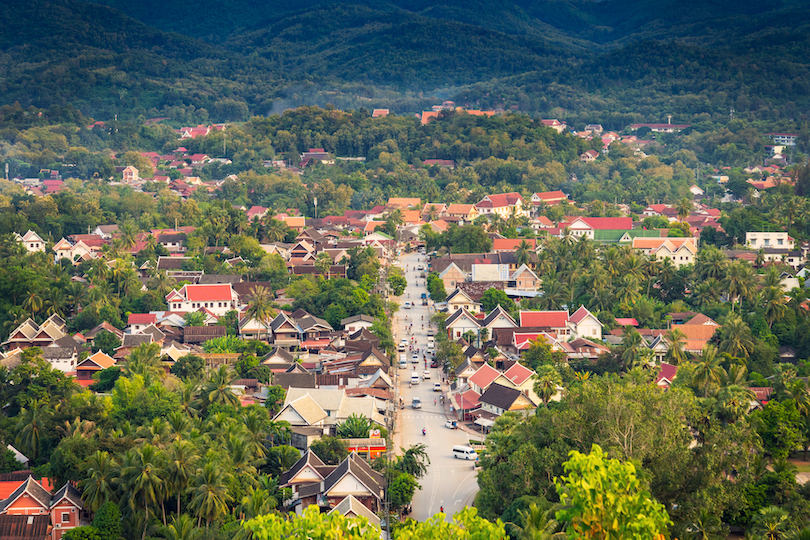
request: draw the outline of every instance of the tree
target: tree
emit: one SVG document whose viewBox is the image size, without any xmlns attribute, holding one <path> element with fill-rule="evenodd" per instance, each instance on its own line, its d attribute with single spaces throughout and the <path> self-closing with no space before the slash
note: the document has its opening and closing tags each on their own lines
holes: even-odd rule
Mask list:
<svg viewBox="0 0 810 540">
<path fill-rule="evenodd" d="M 120 347 L 121 342 L 113 333 L 103 330 L 96 335 L 92 343 L 92 350 L 95 352 L 100 350 L 106 354 L 112 356 L 114 353 L 116 348 Z"/>
<path fill-rule="evenodd" d="M 608 459 L 597 444 L 593 446 L 589 454 L 571 451 L 569 460 L 562 465 L 568 475 L 555 479 L 555 486 L 565 508 L 556 512 L 556 518 L 567 525 L 566 530 L 569 539 L 640 540 L 663 539 L 671 522 L 665 508 L 654 500 L 643 488 L 632 463 L 623 463 L 616 459 Z"/>
<path fill-rule="evenodd" d="M 553 351 L 550 344 L 541 339 L 533 341 L 521 359 L 521 363 L 525 365 L 536 372 L 541 365 L 556 365 L 565 361 L 566 355 L 561 351 Z"/>
<path fill-rule="evenodd" d="M 708 397 L 709 389 L 712 385 L 719 386 L 723 379 L 724 371 L 720 364 L 720 360 L 717 356 L 717 350 L 713 345 L 707 344 L 704 348 L 703 353 L 694 370 L 692 382 L 695 386 L 704 390 L 704 397 Z"/>
<path fill-rule="evenodd" d="M 780 540 L 787 537 L 786 535 L 790 528 L 790 515 L 785 509 L 772 505 L 760 509 L 759 513 L 755 516 L 753 530 L 761 535 L 767 540 Z"/>
<path fill-rule="evenodd" d="M 388 486 L 388 493 L 390 504 L 394 509 L 399 510 L 411 502 L 416 489 L 421 489 L 421 487 L 413 476 L 407 473 L 401 472 L 393 479 Z"/>
<path fill-rule="evenodd" d="M 96 451 L 81 467 L 84 478 L 79 482 L 79 486 L 82 490 L 82 498 L 84 502 L 91 511 L 95 512 L 107 503 L 112 501 L 115 493 L 114 482 L 117 472 L 117 465 L 113 458 L 105 451 Z"/>
<path fill-rule="evenodd" d="M 425 444 L 421 444 L 411 445 L 408 449 L 400 448 L 403 453 L 397 460 L 395 464 L 396 469 L 409 474 L 417 479 L 421 479 L 427 472 L 430 459 L 427 453 L 427 448 Z"/>
<path fill-rule="evenodd" d="M 531 256 L 533 252 L 531 245 L 528 241 L 524 239 L 520 243 L 515 251 L 517 266 L 528 265 L 531 260 Z"/>
<path fill-rule="evenodd" d="M 101 540 L 118 540 L 122 537 L 123 530 L 121 522 L 121 513 L 118 505 L 111 501 L 107 501 L 96 512 L 93 521 L 93 526 L 97 530 Z"/>
<path fill-rule="evenodd" d="M 291 468 L 300 457 L 300 451 L 290 446 L 283 445 L 273 447 L 268 450 L 267 465 L 268 469 L 273 475 L 277 476 Z"/>
<path fill-rule="evenodd" d="M 538 367 L 533 388 L 536 394 L 541 398 L 543 405 L 547 407 L 549 402 L 557 393 L 559 388 L 562 384 L 562 379 L 559 373 L 553 366 L 546 364 Z"/>
<path fill-rule="evenodd" d="M 336 465 L 342 462 L 348 455 L 348 450 L 345 443 L 337 437 L 326 436 L 313 442 L 310 446 L 310 450 L 314 453 L 327 465 Z"/>
<path fill-rule="evenodd" d="M 122 485 L 122 489 L 127 495 L 127 502 L 132 510 L 143 512 L 145 520 L 141 538 L 145 540 L 150 513 L 153 507 L 162 502 L 166 491 L 164 481 L 160 476 L 162 468 L 162 455 L 156 447 L 150 444 L 146 444 L 141 448 L 127 451 L 122 459 L 120 476 L 117 481 Z"/>
<path fill-rule="evenodd" d="M 200 356 L 189 354 L 178 359 L 172 366 L 170 371 L 174 375 L 184 380 L 199 380 L 204 373 L 205 365 L 205 360 Z"/>
<path fill-rule="evenodd" d="M 188 312 L 183 316 L 186 327 L 198 327 L 205 326 L 207 316 L 204 312 L 200 311 L 194 311 Z"/>
<path fill-rule="evenodd" d="M 35 401 L 27 408 L 23 408 L 20 412 L 17 423 L 17 430 L 19 434 L 16 440 L 19 449 L 23 452 L 34 462 L 38 458 L 41 447 L 41 440 L 47 429 L 49 421 L 52 415 L 52 411 L 46 402 Z"/>
<path fill-rule="evenodd" d="M 389 269 L 387 280 L 394 296 L 401 296 L 407 286 L 407 280 L 400 269 L 396 268 Z"/>
<path fill-rule="evenodd" d="M 266 287 L 260 286 L 256 286 L 252 290 L 248 304 L 246 314 L 247 319 L 254 319 L 260 323 L 265 327 L 265 339 L 269 338 L 269 322 L 276 316 L 276 312 L 271 306 L 272 298 L 272 294 Z"/>
<path fill-rule="evenodd" d="M 283 404 L 286 397 L 286 391 L 283 387 L 275 385 L 267 386 L 267 397 L 265 402 L 265 406 L 268 410 L 272 418 L 280 409 Z"/>
<path fill-rule="evenodd" d="M 97 529 L 93 526 L 79 526 L 65 532 L 62 537 L 67 540 L 102 540 Z"/>
<path fill-rule="evenodd" d="M 316 258 L 315 262 L 315 266 L 321 275 L 327 276 L 331 267 L 333 262 L 331 258 L 328 253 L 322 251 Z"/>
<path fill-rule="evenodd" d="M 720 342 L 718 348 L 719 351 L 727 353 L 735 357 L 748 358 L 753 351 L 755 344 L 750 329 L 740 316 L 734 313 L 730 313 L 726 318 L 720 332 Z"/>
<path fill-rule="evenodd" d="M 775 286 L 768 286 L 763 289 L 761 293 L 761 299 L 764 306 L 764 315 L 770 329 L 774 323 L 781 320 L 785 317 L 787 310 L 787 302 L 784 294 L 780 288 Z"/>
<path fill-rule="evenodd" d="M 803 439 L 802 434 L 804 426 L 801 416 L 794 402 L 790 400 L 783 402 L 779 402 L 772 400 L 761 410 L 753 412 L 751 417 L 762 440 L 764 450 L 776 459 L 787 457 L 790 451 L 801 447 Z"/>
<path fill-rule="evenodd" d="M 372 421 L 363 415 L 353 413 L 344 421 L 336 425 L 338 436 L 346 439 L 353 438 L 369 438 L 369 431 L 375 427 Z"/>
<path fill-rule="evenodd" d="M 668 363 L 675 365 L 685 362 L 687 358 L 684 346 L 685 336 L 681 330 L 675 328 L 666 332 L 665 337 L 668 345 L 668 349 L 665 357 Z"/>
<path fill-rule="evenodd" d="M 210 526 L 211 522 L 216 521 L 226 515 L 228 511 L 228 504 L 232 499 L 228 489 L 228 484 L 232 476 L 215 459 L 208 459 L 191 481 L 191 492 L 192 496 L 191 505 L 198 519 L 197 526 L 199 527 L 204 518 L 206 522 L 206 529 Z"/>
<path fill-rule="evenodd" d="M 210 405 L 215 404 L 235 406 L 239 405 L 239 400 L 229 385 L 233 379 L 233 374 L 229 366 L 224 365 L 219 367 L 216 371 L 212 372 L 208 380 L 203 384 L 200 399 L 202 410 L 206 410 Z"/>
<path fill-rule="evenodd" d="M 480 300 L 482 310 L 487 313 L 491 312 L 496 306 L 500 305 L 503 309 L 509 313 L 514 313 L 515 309 L 515 304 L 506 294 L 503 290 L 491 288 L 484 292 Z"/>
</svg>

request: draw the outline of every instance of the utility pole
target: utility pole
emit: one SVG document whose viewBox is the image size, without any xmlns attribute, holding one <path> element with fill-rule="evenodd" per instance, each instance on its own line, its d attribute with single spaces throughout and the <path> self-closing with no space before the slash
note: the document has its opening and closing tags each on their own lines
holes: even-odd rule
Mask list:
<svg viewBox="0 0 810 540">
<path fill-rule="evenodd" d="M 319 218 L 318 217 L 318 210 L 317 212 L 318 201 L 317 197 L 314 197 L 314 203 L 315 215 L 315 219 Z"/>
</svg>

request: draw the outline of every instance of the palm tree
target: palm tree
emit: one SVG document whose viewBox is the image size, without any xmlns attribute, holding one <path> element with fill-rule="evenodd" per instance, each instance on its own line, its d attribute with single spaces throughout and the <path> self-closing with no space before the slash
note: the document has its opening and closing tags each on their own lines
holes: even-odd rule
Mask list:
<svg viewBox="0 0 810 540">
<path fill-rule="evenodd" d="M 131 249 L 137 242 L 137 224 L 132 220 L 127 220 L 120 225 L 122 247 L 127 250 Z"/>
<path fill-rule="evenodd" d="M 365 416 L 353 413 L 344 421 L 336 425 L 338 436 L 346 439 L 353 438 L 369 438 L 369 431 L 374 428 L 372 421 Z"/>
<path fill-rule="evenodd" d="M 698 254 L 696 262 L 696 270 L 701 279 L 707 279 L 712 278 L 721 282 L 725 277 L 725 273 L 728 265 L 728 260 L 723 252 L 714 246 L 710 246 L 702 249 Z"/>
<path fill-rule="evenodd" d="M 541 306 L 545 309 L 550 310 L 558 310 L 567 301 L 569 294 L 567 288 L 562 282 L 558 280 L 554 274 L 550 274 L 544 278 L 542 286 L 544 293 L 540 301 Z"/>
<path fill-rule="evenodd" d="M 762 290 L 761 297 L 764 307 L 764 316 L 768 324 L 769 328 L 772 328 L 774 322 L 780 321 L 785 315 L 787 311 L 787 303 L 784 294 L 780 288 L 773 286 L 767 286 Z"/>
<path fill-rule="evenodd" d="M 154 378 L 164 375 L 165 373 L 160 363 L 160 345 L 156 343 L 144 343 L 132 350 L 127 360 L 124 369 L 124 375 L 130 377 L 133 375 L 141 375 L 148 381 Z"/>
<path fill-rule="evenodd" d="M 710 279 L 700 282 L 693 288 L 692 299 L 697 306 L 703 307 L 718 302 L 720 298 L 719 289 L 719 283 L 711 277 Z"/>
<path fill-rule="evenodd" d="M 267 427 L 270 421 L 266 409 L 260 412 L 254 409 L 250 409 L 249 412 L 241 416 L 242 424 L 246 431 L 247 439 L 251 447 L 251 451 L 257 459 L 262 459 L 266 457 L 266 449 L 264 445 L 267 438 Z"/>
<path fill-rule="evenodd" d="M 182 514 L 178 514 L 177 516 L 173 516 L 170 524 L 162 528 L 161 532 L 167 540 L 195 540 L 199 535 L 200 531 L 197 527 L 192 519 L 188 515 Z"/>
<path fill-rule="evenodd" d="M 166 271 L 154 270 L 151 275 L 147 283 L 149 288 L 157 292 L 160 297 L 164 297 L 172 291 L 175 280 L 169 276 Z"/>
<path fill-rule="evenodd" d="M 222 365 L 216 371 L 212 372 L 209 378 L 203 385 L 201 397 L 201 401 L 203 405 L 203 409 L 207 409 L 209 405 L 218 403 L 224 405 L 238 406 L 239 400 L 230 387 L 230 384 L 233 379 L 233 374 L 231 370 L 228 366 Z"/>
<path fill-rule="evenodd" d="M 194 447 L 189 441 L 179 440 L 173 443 L 168 449 L 164 471 L 166 478 L 169 491 L 168 495 L 172 495 L 176 498 L 177 510 L 177 515 L 181 516 L 181 502 L 183 494 L 185 493 L 195 469 L 196 462 L 198 458 L 194 451 Z"/>
<path fill-rule="evenodd" d="M 57 315 L 64 318 L 64 309 L 67 303 L 67 299 L 62 289 L 56 287 L 52 287 L 47 290 L 44 301 L 45 315 Z"/>
<path fill-rule="evenodd" d="M 759 514 L 754 517 L 754 530 L 767 540 L 778 540 L 783 539 L 789 530 L 789 514 L 781 508 L 776 506 L 770 506 L 760 509 Z"/>
<path fill-rule="evenodd" d="M 702 358 L 697 362 L 693 377 L 692 383 L 699 388 L 703 386 L 704 392 L 704 397 L 708 397 L 709 388 L 713 385 L 719 385 L 722 383 L 724 371 L 720 364 L 720 360 L 717 356 L 717 350 L 714 345 L 708 344 L 703 350 Z"/>
<path fill-rule="evenodd" d="M 202 519 L 205 518 L 207 529 L 212 521 L 216 521 L 228 512 L 228 503 L 232 501 L 228 488 L 228 483 L 232 476 L 214 460 L 209 457 L 203 467 L 199 469 L 192 481 L 192 498 L 191 505 L 198 519 L 197 526 L 201 525 Z"/>
<path fill-rule="evenodd" d="M 106 451 L 95 451 L 81 466 L 84 477 L 79 483 L 82 493 L 82 499 L 91 512 L 96 512 L 104 503 L 113 499 L 115 492 L 113 481 L 117 465 L 114 459 Z"/>
<path fill-rule="evenodd" d="M 721 331 L 721 339 L 718 349 L 723 352 L 726 352 L 733 356 L 744 358 L 748 358 L 754 348 L 754 341 L 751 335 L 750 329 L 740 316 L 731 312 L 727 317 Z"/>
<path fill-rule="evenodd" d="M 680 329 L 675 328 L 666 332 L 665 339 L 668 344 L 668 349 L 665 358 L 670 364 L 677 365 L 688 360 L 684 348 L 684 342 L 686 337 Z"/>
<path fill-rule="evenodd" d="M 694 517 L 689 521 L 686 530 L 690 538 L 696 540 L 713 540 L 726 537 L 728 532 L 727 528 L 719 517 L 709 509 L 702 507 Z"/>
<path fill-rule="evenodd" d="M 276 315 L 275 310 L 271 307 L 272 295 L 269 289 L 262 286 L 257 286 L 253 288 L 247 308 L 246 315 L 248 319 L 254 319 L 263 324 L 265 328 L 265 339 L 269 339 L 269 323 Z"/>
<path fill-rule="evenodd" d="M 534 391 L 541 399 L 546 408 L 549 402 L 557 393 L 559 388 L 562 384 L 562 379 L 559 373 L 553 366 L 546 365 L 538 367 L 533 387 Z"/>
<path fill-rule="evenodd" d="M 67 296 L 66 300 L 72 314 L 75 314 L 81 306 L 82 299 L 86 291 L 86 287 L 82 284 L 77 282 L 71 282 L 66 289 L 66 294 Z"/>
<path fill-rule="evenodd" d="M 158 449 L 149 443 L 138 449 L 130 450 L 125 453 L 119 480 L 128 496 L 128 504 L 132 510 L 139 510 L 143 512 L 146 521 L 148 524 L 151 508 L 163 502 L 166 490 L 165 481 L 161 478 L 162 466 L 162 455 Z M 142 540 L 146 537 L 147 528 L 145 523 L 142 534 Z"/>
<path fill-rule="evenodd" d="M 422 478 L 427 473 L 430 460 L 426 450 L 427 446 L 421 443 L 415 445 L 411 445 L 407 450 L 401 447 L 402 454 L 398 459 L 396 463 L 396 468 L 401 471 L 409 474 L 418 479 Z"/>
<path fill-rule="evenodd" d="M 517 266 L 526 265 L 530 262 L 530 255 L 532 251 L 531 246 L 528 241 L 524 239 L 520 243 L 517 248 L 515 253 Z"/>
<path fill-rule="evenodd" d="M 33 289 L 28 292 L 23 301 L 22 306 L 26 310 L 33 315 L 37 314 L 43 309 L 44 305 L 44 301 L 38 290 Z"/>
<path fill-rule="evenodd" d="M 519 540 L 564 540 L 569 537 L 565 532 L 559 530 L 563 525 L 554 518 L 555 509 L 553 508 L 543 511 L 533 502 L 526 511 L 518 509 L 518 514 L 520 525 L 512 524 L 512 530 L 509 535 Z"/>
<path fill-rule="evenodd" d="M 41 438 L 47 430 L 52 413 L 47 401 L 36 400 L 32 402 L 28 408 L 21 409 L 18 419 L 16 428 L 19 433 L 15 442 L 19 447 L 32 461 L 36 461 L 39 454 L 41 443 Z"/>
<path fill-rule="evenodd" d="M 329 254 L 323 251 L 316 256 L 315 266 L 322 275 L 327 276 L 332 265 L 333 261 Z"/>
<path fill-rule="evenodd" d="M 290 469 L 300 457 L 300 452 L 296 449 L 290 446 L 283 445 L 274 447 L 268 452 L 267 467 L 272 474 L 277 476 L 283 472 Z"/>
<path fill-rule="evenodd" d="M 247 520 L 252 519 L 258 516 L 268 514 L 278 506 L 278 500 L 265 489 L 249 486 L 246 494 L 242 499 L 237 511 L 241 519 Z"/>
<path fill-rule="evenodd" d="M 277 439 L 280 443 L 285 444 L 291 440 L 291 425 L 285 421 L 270 421 L 267 426 L 267 432 L 271 447 L 275 446 Z"/>
<path fill-rule="evenodd" d="M 755 280 L 752 267 L 744 261 L 734 261 L 729 266 L 723 284 L 729 296 L 732 300 L 732 312 L 736 302 L 739 301 L 751 299 L 754 293 L 755 287 Z"/>
<path fill-rule="evenodd" d="M 677 206 L 677 210 L 679 221 L 684 221 L 690 214 L 693 208 L 693 202 L 689 199 L 685 197 L 678 202 Z"/>
<path fill-rule="evenodd" d="M 721 388 L 717 395 L 717 401 L 716 406 L 718 410 L 718 416 L 724 420 L 733 424 L 746 415 L 755 396 L 753 392 L 749 388 L 737 385 L 732 385 Z"/>
</svg>

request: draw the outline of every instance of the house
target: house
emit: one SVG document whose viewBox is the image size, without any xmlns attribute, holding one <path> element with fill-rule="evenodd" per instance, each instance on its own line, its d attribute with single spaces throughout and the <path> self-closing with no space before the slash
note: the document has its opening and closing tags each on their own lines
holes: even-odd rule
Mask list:
<svg viewBox="0 0 810 540">
<path fill-rule="evenodd" d="M 655 381 L 656 385 L 663 388 L 669 388 L 675 379 L 677 372 L 677 366 L 662 362 L 659 367 L 658 373 L 656 374 Z"/>
<path fill-rule="evenodd" d="M 99 351 L 77 364 L 75 369 L 76 373 L 76 381 L 82 386 L 87 387 L 94 383 L 93 375 L 105 369 L 115 366 L 116 360 L 102 351 Z"/>
<path fill-rule="evenodd" d="M 479 214 L 485 215 L 488 214 L 497 214 L 504 218 L 513 215 L 520 217 L 529 214 L 524 208 L 523 196 L 516 192 L 491 195 L 486 196 L 478 203 L 474 205 Z"/>
<path fill-rule="evenodd" d="M 377 118 L 387 116 L 389 113 L 389 109 L 373 109 L 372 116 L 372 118 Z"/>
<path fill-rule="evenodd" d="M 53 525 L 50 536 L 50 540 L 59 540 L 65 532 L 82 524 L 81 519 L 84 509 L 80 493 L 72 484 L 67 483 L 53 495 L 30 475 L 6 499 L 0 502 L 0 515 L 15 516 L 27 516 L 31 517 L 48 514 Z"/>
<path fill-rule="evenodd" d="M 563 192 L 558 190 L 559 191 L 555 191 L 534 193 L 531 198 L 531 201 L 534 206 L 538 206 L 543 204 L 548 205 L 552 205 L 559 204 L 563 202 L 570 202 L 567 195 Z"/>
<path fill-rule="evenodd" d="M 611 218 L 577 217 L 568 222 L 560 223 L 561 236 L 567 228 L 569 233 L 575 237 L 585 236 L 593 240 L 595 236 L 593 231 L 600 230 L 632 230 L 632 218 Z"/>
<path fill-rule="evenodd" d="M 745 239 L 746 245 L 753 249 L 768 248 L 779 248 L 787 250 L 793 250 L 795 246 L 794 240 L 789 236 L 787 232 L 746 232 L 746 237 Z"/>
<path fill-rule="evenodd" d="M 540 121 L 545 125 L 545 126 L 555 130 L 557 133 L 561 133 L 565 130 L 566 126 L 566 122 L 561 122 L 556 119 L 544 119 Z"/>
<path fill-rule="evenodd" d="M 135 334 L 141 333 L 146 328 L 151 325 L 154 325 L 157 321 L 157 315 L 154 313 L 131 313 L 128 318 L 128 328 L 130 333 Z"/>
<path fill-rule="evenodd" d="M 56 314 L 50 316 L 50 317 L 39 326 L 31 318 L 27 319 L 11 332 L 8 339 L 0 345 L 6 346 L 6 350 L 21 349 L 32 347 L 38 347 L 43 348 L 51 346 L 58 340 L 66 336 L 67 329 L 65 321 Z"/>
<path fill-rule="evenodd" d="M 580 156 L 580 161 L 583 162 L 592 162 L 596 160 L 598 158 L 599 154 L 600 153 L 595 150 L 588 150 Z"/>
<path fill-rule="evenodd" d="M 568 324 L 569 314 L 567 310 L 565 311 L 519 311 L 519 328 L 534 328 L 555 333 L 559 336 L 568 336 L 571 332 Z"/>
<path fill-rule="evenodd" d="M 632 239 L 632 247 L 639 250 L 648 255 L 653 256 L 660 260 L 667 258 L 671 260 L 677 268 L 694 263 L 697 252 L 697 238 L 656 238 L 638 237 Z"/>
<path fill-rule="evenodd" d="M 445 291 L 451 291 L 457 288 L 458 284 L 466 281 L 467 276 L 455 262 L 452 262 L 439 273 L 439 277 L 443 282 Z"/>
<path fill-rule="evenodd" d="M 73 243 L 63 237 L 53 246 L 54 254 L 54 259 L 57 263 L 63 259 L 67 259 L 76 265 L 83 261 L 94 257 L 97 251 L 92 249 L 85 243 L 81 240 Z"/>
<path fill-rule="evenodd" d="M 139 181 L 139 170 L 135 167 L 130 165 L 130 166 L 125 167 L 122 173 L 123 175 L 123 183 L 135 183 Z"/>
<path fill-rule="evenodd" d="M 385 426 L 385 416 L 379 412 L 380 406 L 375 398 L 370 396 L 356 397 L 348 397 L 344 389 L 304 388 L 289 387 L 283 406 L 273 421 L 279 421 L 283 420 L 288 422 L 294 427 L 316 427 L 322 430 L 322 434 L 334 434 L 338 423 L 345 421 L 353 414 L 364 416 L 380 426 Z"/>
<path fill-rule="evenodd" d="M 479 214 L 479 213 L 475 205 L 471 204 L 463 204 L 453 203 L 448 205 L 446 215 L 467 222 L 472 222 Z"/>
<path fill-rule="evenodd" d="M 581 305 L 570 317 L 568 321 L 568 326 L 572 330 L 571 334 L 575 337 L 602 340 L 602 332 L 603 324 L 586 308 Z"/>
<path fill-rule="evenodd" d="M 448 313 L 452 313 L 460 309 L 468 310 L 472 313 L 476 313 L 480 312 L 481 305 L 473 300 L 464 290 L 457 288 L 447 296 L 446 301 Z"/>
<path fill-rule="evenodd" d="M 598 359 L 600 355 L 610 352 L 609 348 L 584 338 L 577 338 L 567 342 L 563 342 L 559 344 L 562 351 L 566 353 L 568 360 L 590 360 L 594 361 Z"/>
<path fill-rule="evenodd" d="M 454 340 L 461 338 L 466 333 L 471 331 L 477 336 L 480 329 L 479 321 L 467 309 L 458 309 L 451 314 L 445 321 L 445 325 L 449 339 Z"/>
<path fill-rule="evenodd" d="M 526 411 L 535 409 L 538 406 L 530 400 L 528 396 L 516 388 L 513 388 L 496 383 L 492 383 L 478 399 L 481 405 L 481 409 L 494 415 L 499 416 L 508 411 Z"/>
<path fill-rule="evenodd" d="M 341 326 L 343 326 L 346 333 L 353 333 L 362 329 L 369 329 L 375 322 L 375 318 L 364 314 L 361 314 L 346 318 L 340 321 Z"/>
<path fill-rule="evenodd" d="M 694 184 L 688 188 L 693 195 L 693 196 L 697 197 L 702 196 L 705 194 L 704 190 L 698 186 Z"/>
<path fill-rule="evenodd" d="M 542 282 L 538 276 L 525 264 L 523 264 L 515 271 L 511 275 L 509 279 L 510 283 L 510 288 L 520 291 L 536 291 L 541 287 Z"/>
<path fill-rule="evenodd" d="M 536 250 L 536 241 L 534 238 L 524 239 L 518 238 L 514 239 L 504 238 L 493 239 L 493 246 L 492 250 L 495 252 L 513 252 L 519 249 L 521 245 L 525 242 L 533 252 Z"/>
<path fill-rule="evenodd" d="M 22 244 L 25 249 L 30 253 L 39 252 L 45 252 L 45 241 L 35 232 L 29 229 L 24 235 L 20 235 L 14 232 L 15 239 Z"/>
<path fill-rule="evenodd" d="M 308 452 L 287 472 L 283 473 L 280 479 L 281 486 L 290 488 L 292 492 L 290 499 L 284 501 L 284 508 L 299 514 L 310 505 L 316 505 L 324 511 L 328 510 L 366 516 L 366 512 L 374 515 L 383 509 L 386 485 L 385 476 L 373 470 L 362 458 L 352 451 L 338 466 L 328 466 L 318 459 L 307 456 L 312 452 Z M 344 502 L 350 496 L 355 502 Z M 370 521 L 376 525 L 379 519 Z M 307 463 L 300 465 L 303 459 Z M 359 508 L 364 507 L 365 511 Z"/>
<path fill-rule="evenodd" d="M 364 504 L 357 499 L 354 495 L 349 494 L 328 513 L 337 513 L 348 518 L 364 517 L 372 526 L 379 529 L 381 526 L 381 519 Z M 385 439 L 376 439 L 382 443 L 385 447 Z M 372 441 L 376 440 L 370 439 Z"/>
<path fill-rule="evenodd" d="M 422 207 L 421 198 L 404 198 L 390 197 L 385 207 L 389 210 L 399 209 L 403 210 L 408 209 L 418 209 Z"/>
<path fill-rule="evenodd" d="M 184 286 L 178 290 L 174 290 L 165 296 L 169 309 L 176 312 L 186 312 L 195 311 L 201 308 L 206 308 L 216 315 L 221 316 L 232 310 L 239 308 L 239 297 L 230 284 L 192 284 Z"/>
<path fill-rule="evenodd" d="M 492 335 L 494 329 L 501 328 L 517 328 L 517 323 L 511 316 L 502 306 L 498 305 L 480 322 L 480 327 L 488 330 L 490 338 Z"/>
</svg>

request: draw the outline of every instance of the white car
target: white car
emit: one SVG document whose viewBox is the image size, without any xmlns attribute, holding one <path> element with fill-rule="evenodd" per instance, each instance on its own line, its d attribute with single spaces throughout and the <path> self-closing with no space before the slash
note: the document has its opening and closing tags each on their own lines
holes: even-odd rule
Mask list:
<svg viewBox="0 0 810 540">
<path fill-rule="evenodd" d="M 410 309 L 412 306 L 411 302 L 407 302 L 404 304 L 404 308 L 406 309 Z"/>
<path fill-rule="evenodd" d="M 398 346 L 398 350 L 401 352 L 405 351 L 405 350 L 407 347 L 408 343 L 407 339 L 402 338 Z"/>
<path fill-rule="evenodd" d="M 431 376 L 429 370 L 424 370 L 423 373 L 423 379 L 425 379 L 426 380 L 431 378 Z"/>
<path fill-rule="evenodd" d="M 412 360 L 411 360 L 414 364 L 418 363 L 419 359 L 417 354 L 413 354 L 412 356 Z"/>
</svg>

